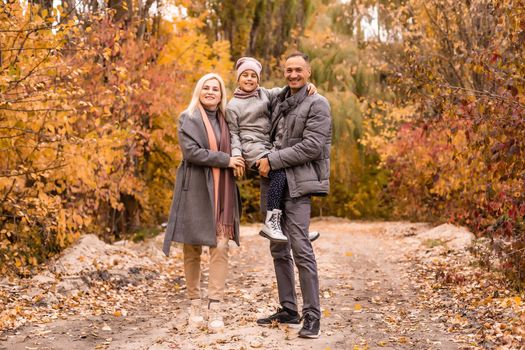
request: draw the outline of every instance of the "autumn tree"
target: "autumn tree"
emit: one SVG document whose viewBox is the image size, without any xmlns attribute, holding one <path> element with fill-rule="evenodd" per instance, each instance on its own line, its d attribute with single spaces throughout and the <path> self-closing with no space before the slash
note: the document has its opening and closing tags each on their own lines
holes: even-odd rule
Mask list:
<svg viewBox="0 0 525 350">
<path fill-rule="evenodd" d="M 229 1 L 202 0 L 204 1 L 194 1 L 189 8 L 192 13 L 206 14 L 205 31 L 210 41 L 225 40 L 230 41 L 232 57 L 236 58 L 247 55 L 256 57 L 264 63 L 267 72 L 278 63 L 278 59 L 290 44 L 294 44 L 303 33 L 314 8 L 314 1 L 310 0 L 277 1 L 259 0 L 250 0 L 241 2 Z"/>
<path fill-rule="evenodd" d="M 386 185 L 387 175 L 379 166 L 379 157 L 375 151 L 365 146 L 361 142 L 366 131 L 366 124 L 383 105 L 383 101 L 387 101 L 392 98 L 393 93 L 384 82 L 373 51 L 360 44 L 360 36 L 351 27 L 343 28 L 340 14 L 352 16 L 351 7 L 356 4 L 332 1 L 318 7 L 310 25 L 299 41 L 297 48 L 305 52 L 310 56 L 312 71 L 311 80 L 328 99 L 331 105 L 333 128 L 331 163 L 331 196 L 314 201 L 314 210 L 315 214 L 342 216 L 352 218 L 375 217 L 384 217 L 388 215 L 388 203 L 381 195 L 382 189 Z"/>
<path fill-rule="evenodd" d="M 143 225 L 154 225 L 164 220 L 168 212 L 175 172 L 180 156 L 176 139 L 176 117 L 187 104 L 196 78 L 212 69 L 224 75 L 231 65 L 228 44 L 219 42 L 210 47 L 204 35 L 197 33 L 202 22 L 194 18 L 178 18 L 173 22 L 163 21 L 155 28 L 155 18 L 148 19 L 144 32 L 151 34 L 140 36 L 142 23 L 117 19 L 113 9 L 106 8 L 94 13 L 76 11 L 78 17 L 67 20 L 66 14 L 74 12 L 60 6 L 48 13 L 37 6 L 10 3 L 3 6 L 0 30 L 1 55 L 0 145 L 2 152 L 0 163 L 0 257 L 2 272 L 29 273 L 27 269 L 61 250 L 82 233 L 93 232 L 108 240 L 119 239 Z M 187 50 L 187 46 L 200 45 L 199 51 Z"/>
<path fill-rule="evenodd" d="M 398 130 L 398 134 L 385 138 L 381 131 L 376 139 L 385 167 L 393 173 L 387 192 L 397 200 L 396 213 L 411 218 L 448 220 L 469 226 L 473 231 L 488 238 L 488 243 L 509 275 L 519 282 L 525 280 L 524 227 L 525 203 L 523 193 L 525 166 L 523 159 L 523 124 L 525 112 L 523 47 L 525 15 L 523 1 L 410 1 L 395 13 L 399 27 L 403 29 L 402 48 L 385 59 L 399 98 L 394 108 L 411 110 L 402 117 L 384 120 L 383 130 Z"/>
</svg>

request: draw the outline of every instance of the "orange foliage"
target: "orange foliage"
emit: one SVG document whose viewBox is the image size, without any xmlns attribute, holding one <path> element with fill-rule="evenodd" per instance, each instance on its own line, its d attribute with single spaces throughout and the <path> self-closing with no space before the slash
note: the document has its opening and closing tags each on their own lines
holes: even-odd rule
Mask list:
<svg viewBox="0 0 525 350">
<path fill-rule="evenodd" d="M 188 103 L 195 79 L 204 73 L 214 69 L 223 75 L 231 64 L 226 43 L 218 42 L 211 48 L 196 31 L 197 19 L 178 19 L 175 23 L 162 21 L 158 35 L 145 39 L 137 37 L 135 28 L 113 20 L 110 12 L 88 15 L 82 20 L 53 24 L 56 13 L 39 15 L 38 8 L 31 7 L 26 11 L 16 2 L 7 4 L 11 10 L 0 15 L 1 70 L 0 75 L 0 146 L 2 153 L 0 166 L 0 272 L 29 273 L 28 267 L 35 265 L 64 248 L 83 232 L 94 232 L 109 240 L 116 239 L 138 226 L 159 223 L 168 213 L 175 171 L 180 156 L 176 141 L 176 117 Z M 188 54 L 179 48 L 199 42 L 201 50 Z"/>
<path fill-rule="evenodd" d="M 495 1 L 444 1 L 430 4 L 422 1 L 411 1 L 400 18 L 416 17 L 406 27 L 401 65 L 397 68 L 396 77 L 402 104 L 415 107 L 412 119 L 388 120 L 384 130 L 398 129 L 397 136 L 373 141 L 380 153 L 385 167 L 391 171 L 392 177 L 388 190 L 395 203 L 398 215 L 413 218 L 447 220 L 467 225 L 476 233 L 488 236 L 490 244 L 506 272 L 518 281 L 525 281 L 525 143 L 525 60 L 525 11 L 521 0 Z"/>
</svg>

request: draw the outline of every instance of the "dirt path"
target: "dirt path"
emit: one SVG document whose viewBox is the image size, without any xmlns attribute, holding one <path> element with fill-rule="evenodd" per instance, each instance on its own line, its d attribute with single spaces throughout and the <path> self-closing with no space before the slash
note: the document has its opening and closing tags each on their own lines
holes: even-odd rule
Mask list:
<svg viewBox="0 0 525 350">
<path fill-rule="evenodd" d="M 422 224 L 396 223 L 356 223 L 334 219 L 326 221 L 314 221 L 311 228 L 322 232 L 321 238 L 314 243 L 319 269 L 323 315 L 321 337 L 313 341 L 297 338 L 297 329 L 285 327 L 263 328 L 255 325 L 255 318 L 273 312 L 278 303 L 272 263 L 266 241 L 257 235 L 257 226 L 243 226 L 241 248 L 232 246 L 231 253 L 232 272 L 228 281 L 226 330 L 218 334 L 209 334 L 204 330 L 189 331 L 185 325 L 186 305 L 179 248 L 175 247 L 173 256 L 168 260 L 158 256 L 159 238 L 146 244 L 127 247 L 139 252 L 139 257 L 150 258 L 155 264 L 128 270 L 132 274 L 124 279 L 102 269 L 91 275 L 89 287 L 70 293 L 56 303 L 44 302 L 40 306 L 31 296 L 30 289 L 21 289 L 18 295 L 27 294 L 33 306 L 33 312 L 40 315 L 37 319 L 29 320 L 15 331 L 0 333 L 0 349 L 188 349 L 348 349 L 460 349 L 469 347 L 460 343 L 444 329 L 443 323 L 426 310 L 413 280 L 407 255 L 424 248 L 416 236 L 429 228 Z M 57 291 L 56 286 L 42 292 Z"/>
</svg>

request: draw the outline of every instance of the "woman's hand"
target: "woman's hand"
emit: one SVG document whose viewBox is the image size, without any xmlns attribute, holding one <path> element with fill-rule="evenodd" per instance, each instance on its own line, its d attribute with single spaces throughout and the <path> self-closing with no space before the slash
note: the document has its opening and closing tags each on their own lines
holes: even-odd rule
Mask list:
<svg viewBox="0 0 525 350">
<path fill-rule="evenodd" d="M 238 168 L 242 168 L 244 172 L 245 164 L 244 160 L 242 157 L 238 156 L 233 156 L 235 157 L 230 157 L 229 163 L 228 167 L 231 168 L 237 169 Z"/>
<path fill-rule="evenodd" d="M 239 156 L 234 156 L 236 157 L 230 157 L 229 168 L 233 168 L 234 177 L 239 178 L 243 176 L 245 171 L 245 162 L 243 158 Z"/>
<path fill-rule="evenodd" d="M 315 85 L 311 83 L 308 83 L 307 90 L 309 96 L 317 93 L 317 89 Z"/>
</svg>

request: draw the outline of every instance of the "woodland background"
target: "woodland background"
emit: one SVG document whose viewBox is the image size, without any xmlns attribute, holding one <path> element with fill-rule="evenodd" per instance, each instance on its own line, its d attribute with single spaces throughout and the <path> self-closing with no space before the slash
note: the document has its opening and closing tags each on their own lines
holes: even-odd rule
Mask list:
<svg viewBox="0 0 525 350">
<path fill-rule="evenodd" d="M 311 56 L 312 81 L 331 103 L 333 116 L 332 195 L 314 200 L 314 215 L 338 216 L 356 219 L 403 219 L 453 223 L 467 226 L 480 238 L 474 249 L 482 266 L 503 271 L 519 289 L 525 280 L 525 48 L 525 0 L 303 0 L 187 1 L 165 0 L 109 0 L 19 1 L 1 0 L 0 5 L 0 274 L 30 275 L 36 266 L 58 253 L 84 233 L 95 233 L 109 242 L 126 238 L 137 240 L 159 232 L 158 225 L 166 220 L 177 166 L 181 157 L 176 138 L 176 117 L 188 104 L 194 83 L 202 74 L 213 71 L 225 77 L 231 93 L 235 85 L 232 63 L 243 54 L 256 57 L 264 63 L 263 86 L 284 85 L 280 65 L 285 54 L 300 49 Z M 254 179 L 241 180 L 245 221 L 258 221 L 258 185 Z"/>
</svg>

